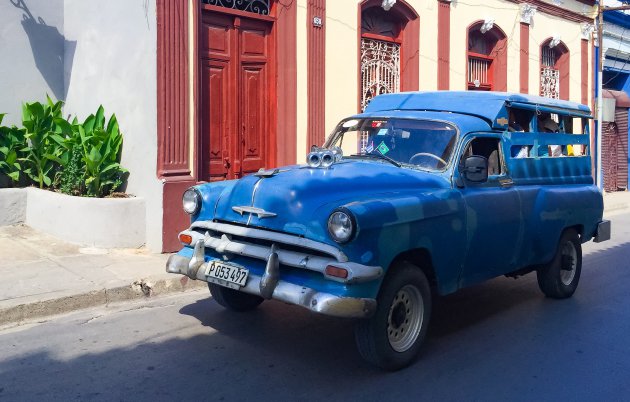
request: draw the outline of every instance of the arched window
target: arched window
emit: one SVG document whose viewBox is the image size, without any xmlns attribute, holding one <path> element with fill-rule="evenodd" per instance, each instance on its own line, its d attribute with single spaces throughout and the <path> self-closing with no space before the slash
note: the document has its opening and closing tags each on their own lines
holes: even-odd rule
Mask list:
<svg viewBox="0 0 630 402">
<path fill-rule="evenodd" d="M 467 52 L 467 68 L 466 72 L 467 80 L 467 88 L 470 90 L 492 90 L 503 91 L 507 90 L 507 41 L 505 33 L 495 25 L 491 27 L 485 26 L 482 20 L 471 25 L 467 32 L 467 41 L 468 45 Z"/>
<path fill-rule="evenodd" d="M 569 51 L 565 44 L 560 41 L 549 38 L 541 44 L 540 56 L 541 54 L 540 65 L 540 95 L 551 98 L 569 100 Z"/>
<path fill-rule="evenodd" d="M 402 90 L 417 90 L 419 78 L 419 18 L 413 9 L 404 1 L 399 1 L 387 12 L 381 6 L 381 0 L 364 0 L 360 5 L 360 44 L 359 107 L 362 112 L 372 98 L 381 94 L 398 92 Z"/>
</svg>

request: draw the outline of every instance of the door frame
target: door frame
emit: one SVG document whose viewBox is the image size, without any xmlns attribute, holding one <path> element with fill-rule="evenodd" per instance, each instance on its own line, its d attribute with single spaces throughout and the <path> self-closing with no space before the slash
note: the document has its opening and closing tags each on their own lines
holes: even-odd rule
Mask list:
<svg viewBox="0 0 630 402">
<path fill-rule="evenodd" d="M 209 135 L 201 130 L 203 120 L 202 103 L 202 81 L 201 77 L 202 65 L 202 60 L 200 52 L 203 12 L 209 12 L 231 16 L 235 18 L 269 22 L 270 26 L 269 36 L 267 40 L 269 45 L 267 80 L 269 89 L 268 96 L 270 100 L 277 99 L 277 83 L 279 82 L 277 56 L 277 20 L 274 16 L 276 12 L 276 2 L 274 2 L 269 16 L 236 10 L 225 7 L 214 6 L 198 2 L 197 13 L 194 18 L 196 25 L 194 40 L 194 90 L 195 95 L 194 114 L 194 156 L 193 161 L 195 168 L 195 178 L 198 183 L 205 182 L 203 153 L 203 135 Z M 270 102 L 267 109 L 268 119 L 267 129 L 270 135 L 267 140 L 264 151 L 265 167 L 269 168 L 277 166 L 277 150 L 278 136 L 276 132 L 278 126 L 278 105 L 274 102 Z M 242 106 L 241 97 L 238 95 L 237 114 L 241 114 Z M 235 152 L 236 148 L 235 144 L 230 144 L 230 152 Z M 240 69 L 235 79 L 240 80 Z M 235 25 L 236 30 L 240 25 L 237 21 Z M 238 135 L 240 139 L 241 131 L 238 127 Z"/>
<path fill-rule="evenodd" d="M 157 149 L 156 177 L 163 183 L 162 200 L 162 252 L 176 251 L 181 247 L 176 234 L 188 226 L 190 217 L 183 212 L 181 205 L 182 194 L 185 189 L 199 183 L 200 94 L 199 57 L 199 36 L 201 9 L 205 9 L 253 17 L 250 13 L 201 4 L 201 0 L 156 0 L 157 26 Z M 270 18 L 274 21 L 272 28 L 274 39 L 271 44 L 276 51 L 276 82 L 283 82 L 282 87 L 276 89 L 275 113 L 273 130 L 276 134 L 275 143 L 271 143 L 275 164 L 292 164 L 296 162 L 297 102 L 297 55 L 296 34 L 297 6 L 296 1 L 281 5 L 274 0 L 271 7 L 270 17 L 258 16 L 263 19 Z M 173 151 L 177 151 L 177 159 L 172 159 Z M 156 216 L 148 219 L 160 219 Z"/>
</svg>

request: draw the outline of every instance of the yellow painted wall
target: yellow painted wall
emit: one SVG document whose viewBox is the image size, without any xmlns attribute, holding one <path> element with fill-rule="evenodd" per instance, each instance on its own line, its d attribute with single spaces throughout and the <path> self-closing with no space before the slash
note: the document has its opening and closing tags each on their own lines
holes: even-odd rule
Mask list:
<svg viewBox="0 0 630 402">
<path fill-rule="evenodd" d="M 341 118 L 357 113 L 358 85 L 358 10 L 359 0 L 329 0 L 326 5 L 326 52 L 325 113 L 326 137 Z M 455 1 L 451 2 L 450 90 L 466 90 L 466 29 L 475 22 L 493 17 L 496 25 L 502 29 L 508 38 L 508 92 L 518 92 L 520 88 L 520 9 L 518 4 L 505 0 L 470 0 L 465 2 Z M 534 16 L 530 31 L 529 90 L 531 94 L 539 94 L 539 50 L 541 41 L 558 34 L 570 51 L 570 100 L 581 102 L 581 24 L 556 17 L 538 11 Z M 419 82 L 420 90 L 435 90 L 437 86 L 437 30 L 438 0 L 406 0 L 420 16 L 420 73 Z M 297 148 L 298 162 L 302 163 L 306 150 L 307 100 L 307 45 L 306 34 L 312 23 L 307 21 L 306 0 L 297 0 L 298 8 L 297 22 L 298 118 Z M 593 13 L 592 9 L 575 0 L 565 0 L 563 7 L 576 12 Z M 589 106 L 591 99 L 592 85 L 591 56 L 589 53 Z"/>
<path fill-rule="evenodd" d="M 326 85 L 325 89 L 326 99 L 325 133 L 326 139 L 339 120 L 357 112 L 358 82 L 358 36 L 357 32 L 358 2 L 350 0 L 337 1 L 326 1 L 326 45 Z"/>
</svg>

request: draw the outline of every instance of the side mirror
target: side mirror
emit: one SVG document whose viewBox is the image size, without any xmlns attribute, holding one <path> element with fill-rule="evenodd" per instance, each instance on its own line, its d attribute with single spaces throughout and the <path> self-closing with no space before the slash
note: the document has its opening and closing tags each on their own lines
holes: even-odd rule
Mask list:
<svg viewBox="0 0 630 402">
<path fill-rule="evenodd" d="M 471 182 L 480 183 L 486 182 L 488 178 L 488 159 L 482 156 L 473 155 L 466 158 L 461 172 L 465 179 Z"/>
</svg>

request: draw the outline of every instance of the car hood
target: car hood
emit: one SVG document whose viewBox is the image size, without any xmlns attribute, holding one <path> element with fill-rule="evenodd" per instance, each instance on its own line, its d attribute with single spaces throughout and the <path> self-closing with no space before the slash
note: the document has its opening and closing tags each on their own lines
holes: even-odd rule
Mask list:
<svg viewBox="0 0 630 402">
<path fill-rule="evenodd" d="M 449 183 L 443 176 L 411 169 L 397 167 L 386 163 L 371 161 L 344 161 L 327 168 L 312 168 L 304 166 L 292 166 L 279 168 L 277 173 L 270 177 L 248 176 L 227 185 L 223 184 L 214 191 L 218 196 L 204 198 L 206 204 L 197 220 L 212 219 L 280 231 L 322 240 L 327 239 L 326 230 L 326 222 L 330 213 L 338 207 L 382 199 L 390 200 L 398 196 L 403 197 L 413 194 L 418 195 L 428 189 L 450 188 Z"/>
</svg>

